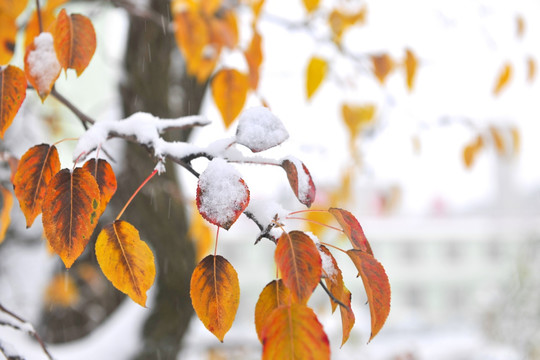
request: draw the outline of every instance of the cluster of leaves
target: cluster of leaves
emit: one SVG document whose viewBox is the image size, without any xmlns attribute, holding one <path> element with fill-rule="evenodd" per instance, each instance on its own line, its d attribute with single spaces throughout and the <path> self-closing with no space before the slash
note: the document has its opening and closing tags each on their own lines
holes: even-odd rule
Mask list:
<svg viewBox="0 0 540 360">
<path fill-rule="evenodd" d="M 219 228 L 229 229 L 243 212 L 261 229 L 257 241 L 266 238 L 276 243 L 274 258 L 280 275 L 263 289 L 255 310 L 257 334 L 263 345 L 263 359 L 301 357 L 330 358 L 328 339 L 314 312 L 306 304 L 319 283 L 327 291 L 334 311 L 339 305 L 343 324 L 343 344 L 347 340 L 354 323 L 350 292 L 345 286 L 341 272 L 328 247 L 346 253 L 354 263 L 366 289 L 371 315 L 371 339 L 380 331 L 390 311 L 390 285 L 384 269 L 376 259 L 357 219 L 346 210 L 331 208 L 326 212 L 335 218 L 352 244 L 352 250 L 342 250 L 330 244 L 320 243 L 301 231 L 285 231 L 287 216 L 277 213 L 266 220 L 249 210 L 250 193 L 247 185 L 231 163 L 259 163 L 283 168 L 293 192 L 300 203 L 310 208 L 315 198 L 315 185 L 305 164 L 292 156 L 277 160 L 243 157 L 233 148 L 239 144 L 256 153 L 275 147 L 287 139 L 288 135 L 280 120 L 267 109 L 262 107 L 246 110 L 241 114 L 234 140 L 221 147 L 198 148 L 182 142 L 167 142 L 160 135 L 166 128 L 207 125 L 192 117 L 170 120 L 157 119 L 148 114 L 136 114 L 122 121 L 94 121 L 88 118 L 81 119 L 85 126 L 93 125 L 80 136 L 75 152 L 73 169 L 62 168 L 56 144 L 35 144 L 18 160 L 8 155 L 2 157 L 12 166 L 11 183 L 29 228 L 40 213 L 48 247 L 61 258 L 66 268 L 70 268 L 84 251 L 117 187 L 115 174 L 107 160 L 98 158 L 99 149 L 109 138 L 118 137 L 135 142 L 152 152 L 157 164 L 156 168 L 136 191 L 113 223 L 104 226 L 99 232 L 95 245 L 96 258 L 104 274 L 114 286 L 142 306 L 146 306 L 147 292 L 153 283 L 156 271 L 153 254 L 134 226 L 120 218 L 134 196 L 155 174 L 163 170 L 162 162 L 168 157 L 198 177 L 196 197 L 198 211 L 202 217 Z M 256 91 L 262 59 L 261 38 L 255 23 L 264 1 L 255 1 L 250 4 L 254 15 L 251 43 L 243 52 L 250 72 L 246 74 L 234 69 L 215 70 L 221 49 L 239 47 L 236 14 L 218 1 L 199 1 L 177 0 L 171 3 L 178 44 L 186 59 L 186 70 L 201 82 L 207 81 L 212 74 L 212 94 L 227 127 L 241 113 L 248 91 Z M 80 76 L 92 59 L 96 46 L 96 37 L 92 23 L 87 17 L 57 9 L 67 0 L 50 0 L 43 9 L 36 8 L 26 28 L 24 71 L 10 64 L 0 71 L 0 137 L 8 129 L 25 99 L 29 82 L 43 102 L 50 93 L 59 98 L 53 87 L 62 69 L 74 69 Z M 215 251 L 200 262 L 192 274 L 191 297 L 194 309 L 205 326 L 221 341 L 232 325 L 238 307 L 240 291 L 237 274 L 232 265 Z M 0 5 L 0 17 L 16 27 L 16 19 L 26 7 L 26 1 L 17 2 L 3 1 Z M 0 217 L 2 239 L 8 226 L 13 197 L 7 188 L 1 187 L 4 204 Z M 337 40 L 346 28 L 359 20 L 337 12 L 330 21 Z M 2 32 L 4 46 L 0 52 L 2 64 L 10 62 L 15 42 L 15 34 Z M 191 161 L 201 156 L 211 161 L 201 175 L 191 167 Z M 54 279 L 47 297 L 52 302 L 60 280 Z M 97 155 L 79 166 L 95 149 Z M 344 111 L 354 114 L 358 109 L 347 107 Z"/>
</svg>

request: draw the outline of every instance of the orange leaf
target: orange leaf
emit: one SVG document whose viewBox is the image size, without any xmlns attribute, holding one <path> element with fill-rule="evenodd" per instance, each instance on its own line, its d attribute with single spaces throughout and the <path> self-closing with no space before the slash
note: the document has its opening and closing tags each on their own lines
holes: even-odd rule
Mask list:
<svg viewBox="0 0 540 360">
<path fill-rule="evenodd" d="M 297 303 L 307 304 L 307 302 L 320 280 L 322 273 L 321 257 L 312 239 L 307 235 L 300 231 L 292 231 L 282 235 L 278 240 L 274 256 L 276 264 L 282 276 L 284 283 L 291 292 L 293 301 Z"/>
<path fill-rule="evenodd" d="M 214 158 L 209 164 L 205 170 L 200 176 L 198 182 L 196 200 L 199 212 L 206 220 L 227 230 L 231 227 L 248 205 L 250 197 L 249 190 L 240 175 L 232 165 L 228 164 L 225 160 L 218 158 Z"/>
<path fill-rule="evenodd" d="M 521 141 L 520 139 L 520 135 L 519 131 L 516 127 L 512 127 L 510 131 L 511 131 L 512 140 L 513 148 L 513 154 L 516 155 L 519 153 Z"/>
<path fill-rule="evenodd" d="M 11 219 L 10 215 L 13 204 L 13 194 L 7 189 L 3 186 L 0 185 L 0 192 L 2 196 L 2 208 L 0 212 L 0 244 L 4 241 Z"/>
<path fill-rule="evenodd" d="M 493 139 L 494 144 L 498 154 L 503 156 L 506 152 L 506 147 L 504 139 L 502 135 L 499 130 L 495 127 L 490 125 L 489 130 Z"/>
<path fill-rule="evenodd" d="M 3 138 L 6 130 L 11 124 L 22 104 L 26 96 L 26 92 L 27 84 L 24 72 L 15 66 L 8 65 L 6 68 L 0 71 L 0 137 Z"/>
<path fill-rule="evenodd" d="M 77 168 L 72 172 L 68 169 L 64 169 L 58 172 L 50 182 L 43 201 L 43 223 L 45 236 L 53 250 L 60 256 L 66 267 L 70 268 L 73 263 L 81 254 L 89 241 L 98 220 L 100 193 L 99 188 L 93 176 L 86 169 Z"/>
<path fill-rule="evenodd" d="M 54 276 L 48 285 L 45 291 L 45 302 L 50 306 L 68 307 L 77 303 L 80 297 L 78 287 L 72 276 L 67 273 L 62 273 Z"/>
<path fill-rule="evenodd" d="M 126 294 L 134 301 L 140 305 L 145 307 L 147 298 L 146 293 L 153 284 L 156 272 L 153 253 L 145 242 L 141 240 L 138 232 L 136 228 L 127 221 L 117 220 L 102 229 L 96 241 L 95 247 L 96 257 L 100 267 L 107 278 L 116 288 Z"/>
<path fill-rule="evenodd" d="M 221 256 L 208 255 L 196 267 L 191 277 L 190 294 L 194 309 L 200 319 L 207 329 L 211 332 L 222 342 L 225 335 L 231 327 L 235 317 L 239 303 L 239 285 L 237 273 L 229 262 Z"/>
<path fill-rule="evenodd" d="M 199 5 L 203 13 L 207 15 L 213 15 L 220 8 L 222 1 L 223 0 L 200 0 L 200 5 Z"/>
<path fill-rule="evenodd" d="M 55 20 L 55 14 L 56 8 L 60 6 L 69 1 L 70 0 L 48 0 L 45 6 L 41 8 L 41 16 L 43 31 L 50 32 L 54 30 Z M 38 12 L 34 10 L 26 27 L 24 45 L 26 49 L 32 42 L 33 42 L 34 38 L 40 34 L 39 23 L 37 13 Z"/>
<path fill-rule="evenodd" d="M 249 87 L 249 81 L 247 75 L 236 70 L 232 69 L 221 69 L 214 77 L 211 84 L 212 95 L 215 103 L 223 119 L 225 127 L 228 128 L 239 114 L 243 107 L 246 99 Z"/>
<path fill-rule="evenodd" d="M 8 15 L 0 9 L 0 24 L 2 24 L 0 27 L 0 65 L 4 65 L 8 63 L 11 59 L 14 53 L 16 40 L 17 31 L 16 18 Z"/>
<path fill-rule="evenodd" d="M 305 7 L 308 13 L 310 13 L 317 9 L 319 6 L 320 0 L 303 0 L 304 7 Z"/>
<path fill-rule="evenodd" d="M 386 78 L 394 68 L 394 62 L 390 56 L 386 53 L 378 55 L 372 55 L 371 58 L 374 70 L 374 74 L 377 78 L 381 84 L 384 84 Z"/>
<path fill-rule="evenodd" d="M 520 15 L 519 14 L 516 18 L 517 37 L 520 38 L 522 38 L 524 34 L 525 30 L 525 22 L 524 18 Z"/>
<path fill-rule="evenodd" d="M 389 281 L 383 266 L 371 255 L 360 250 L 348 250 L 347 253 L 353 262 L 359 273 L 357 276 L 361 276 L 366 292 L 369 304 L 371 319 L 371 334 L 370 341 L 376 336 L 384 324 L 389 314 L 390 310 L 391 291 Z"/>
<path fill-rule="evenodd" d="M 253 35 L 252 39 L 248 48 L 244 53 L 248 65 L 249 71 L 249 84 L 251 89 L 255 90 L 258 85 L 260 73 L 260 66 L 263 60 L 262 47 L 262 39 L 259 33 L 256 30 Z"/>
<path fill-rule="evenodd" d="M 54 31 L 54 47 L 61 67 L 66 70 L 69 68 L 75 69 L 79 77 L 88 65 L 96 49 L 96 35 L 91 21 L 85 16 L 78 14 L 72 14 L 68 16 L 64 8 L 58 15 Z"/>
<path fill-rule="evenodd" d="M 352 25 L 364 23 L 365 21 L 367 10 L 365 6 L 355 13 L 348 12 L 348 13 L 335 9 L 331 12 L 328 18 L 328 22 L 333 36 L 333 41 L 340 45 L 343 34 Z"/>
<path fill-rule="evenodd" d="M 417 69 L 418 67 L 418 61 L 412 50 L 408 49 L 406 51 L 405 64 L 406 76 L 407 86 L 409 90 L 410 91 L 411 91 L 413 87 Z"/>
<path fill-rule="evenodd" d="M 511 64 L 507 63 L 506 63 L 500 71 L 494 88 L 493 91 L 494 95 L 498 95 L 508 84 L 511 78 L 512 74 L 512 68 Z"/>
<path fill-rule="evenodd" d="M 306 74 L 306 89 L 307 99 L 309 100 L 320 86 L 326 75 L 328 70 L 328 63 L 324 59 L 317 57 L 312 57 L 309 62 L 307 67 Z"/>
<path fill-rule="evenodd" d="M 25 9 L 27 5 L 28 1 L 29 0 L 0 0 L 0 13 L 3 13 L 8 15 L 14 19 L 16 19 Z"/>
<path fill-rule="evenodd" d="M 60 169 L 60 162 L 57 150 L 55 146 L 50 146 L 47 144 L 41 144 L 30 148 L 21 158 L 13 180 L 14 191 L 24 215 L 25 215 L 27 228 L 31 226 L 36 218 L 42 211 L 42 205 L 47 187 L 53 177 Z"/>
<path fill-rule="evenodd" d="M 189 8 L 185 10 L 177 13 L 174 18 L 175 30 L 175 38 L 178 46 L 182 52 L 186 62 L 186 69 L 189 75 L 195 75 L 200 65 L 204 48 L 210 43 L 210 30 L 206 22 L 197 11 L 191 10 Z"/>
<path fill-rule="evenodd" d="M 262 341 L 261 333 L 264 325 L 272 312 L 274 310 L 283 305 L 291 305 L 290 290 L 284 285 L 283 280 L 279 279 L 278 280 L 274 280 L 267 284 L 259 296 L 255 309 L 255 322 L 256 330 L 259 340 Z"/>
<path fill-rule="evenodd" d="M 351 139 L 354 139 L 367 125 L 373 121 L 375 117 L 376 107 L 372 104 L 366 104 L 362 106 L 349 104 L 342 104 L 342 117 L 350 133 Z"/>
<path fill-rule="evenodd" d="M 258 19 L 261 12 L 263 6 L 265 2 L 265 0 L 249 0 L 248 2 L 252 9 L 254 16 L 254 21 L 256 21 Z"/>
<path fill-rule="evenodd" d="M 346 210 L 337 208 L 330 208 L 328 211 L 334 216 L 341 226 L 345 234 L 349 239 L 354 249 L 357 249 L 367 253 L 373 255 L 370 245 L 360 224 L 353 214 Z"/>
<path fill-rule="evenodd" d="M 266 321 L 262 331 L 263 355 L 262 360 L 287 359 L 295 359 L 326 360 L 330 359 L 330 350 L 328 338 L 324 331 L 313 310 L 306 306 L 301 304 L 293 304 L 289 306 L 282 306 L 274 310 Z"/>
<path fill-rule="evenodd" d="M 530 82 L 534 81 L 534 79 L 536 75 L 536 63 L 534 58 L 530 57 L 527 60 L 527 80 Z"/>
<path fill-rule="evenodd" d="M 347 341 L 350 335 L 350 333 L 355 323 L 355 317 L 351 305 L 352 295 L 348 289 L 344 286 L 343 299 L 341 300 L 347 307 L 340 306 L 340 312 L 342 323 L 342 341 L 341 346 L 343 346 Z"/>
<path fill-rule="evenodd" d="M 286 172 L 290 185 L 294 193 L 300 202 L 309 208 L 315 199 L 316 193 L 315 186 L 309 171 L 305 165 L 300 160 L 290 157 L 283 160 L 281 166 Z"/>
<path fill-rule="evenodd" d="M 115 175 L 111 167 L 107 161 L 103 159 L 99 159 L 96 164 L 96 159 L 89 159 L 83 166 L 83 168 L 89 171 L 93 176 L 96 180 L 100 191 L 100 206 L 98 214 L 98 219 L 103 213 L 107 205 L 112 197 L 116 191 L 117 187 L 117 183 Z"/>
<path fill-rule="evenodd" d="M 218 17 L 210 18 L 210 26 L 212 34 L 212 40 L 217 41 L 219 47 L 224 46 L 233 49 L 238 43 L 239 34 L 238 31 L 238 26 L 236 17 L 235 12 L 231 11 L 226 11 Z"/>
<path fill-rule="evenodd" d="M 50 33 L 42 33 L 35 38 L 31 45 L 27 47 L 24 60 L 26 77 L 35 89 L 43 102 L 50 92 L 61 71 L 61 67 L 58 61 L 54 47 L 53 38 Z"/>
</svg>

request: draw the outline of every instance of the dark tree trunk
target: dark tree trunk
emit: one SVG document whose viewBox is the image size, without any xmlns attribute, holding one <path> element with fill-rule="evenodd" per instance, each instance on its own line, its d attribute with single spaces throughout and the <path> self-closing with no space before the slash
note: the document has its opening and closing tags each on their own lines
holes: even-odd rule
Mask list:
<svg viewBox="0 0 540 360">
<path fill-rule="evenodd" d="M 188 224 L 174 164 L 166 163 L 166 173 L 152 179 L 130 206 L 123 217 L 139 229 L 142 239 L 149 243 L 154 253 L 157 266 L 156 297 L 143 331 L 144 343 L 137 359 L 175 359 L 193 312 L 189 292 L 190 277 L 195 264 L 195 256 L 193 244 L 187 236 Z M 125 81 L 121 87 L 123 109 L 126 116 L 138 111 L 144 111 L 163 118 L 169 118 L 198 113 L 200 109 L 205 87 L 184 76 L 181 62 L 172 67 L 172 59 L 180 57 L 173 36 L 157 23 L 131 16 L 125 60 Z M 119 177 L 119 188 L 114 206 L 121 207 L 132 193 L 151 172 L 155 163 L 139 145 L 129 144 L 124 160 L 125 170 Z M 169 26 L 169 0 L 153 0 L 149 3 L 153 11 L 163 16 L 165 28 Z M 166 135 L 177 140 L 186 140 L 188 133 L 172 132 Z M 170 91 L 173 86 L 179 87 L 182 97 L 171 99 Z"/>
</svg>

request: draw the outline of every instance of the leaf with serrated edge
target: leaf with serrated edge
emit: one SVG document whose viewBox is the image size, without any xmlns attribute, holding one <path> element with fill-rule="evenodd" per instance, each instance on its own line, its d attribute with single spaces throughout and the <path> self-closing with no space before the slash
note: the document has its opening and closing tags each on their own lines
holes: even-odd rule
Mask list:
<svg viewBox="0 0 540 360">
<path fill-rule="evenodd" d="M 153 253 L 145 242 L 140 239 L 139 233 L 135 227 L 126 221 L 116 220 L 115 222 L 104 227 L 101 231 L 97 239 L 95 247 L 96 257 L 100 267 L 108 280 L 119 290 L 126 294 L 134 301 L 142 306 L 146 306 L 146 301 L 147 297 L 146 293 L 153 284 L 156 272 Z"/>
<path fill-rule="evenodd" d="M 35 219 L 42 211 L 42 205 L 47 186 L 53 177 L 60 169 L 61 165 L 56 147 L 45 144 L 40 144 L 29 149 L 21 158 L 14 176 L 13 181 L 14 191 L 24 215 L 26 219 L 26 228 L 30 227 L 33 223 Z"/>
<path fill-rule="evenodd" d="M 27 84 L 24 72 L 20 69 L 14 66 L 9 65 L 4 69 L 0 71 L 0 138 L 3 138 L 5 132 L 11 124 L 22 104 L 26 96 L 26 92 Z"/>
<path fill-rule="evenodd" d="M 64 8 L 58 15 L 54 31 L 54 45 L 59 62 L 63 69 L 71 68 L 76 70 L 77 76 L 80 76 L 88 65 L 94 54 L 96 47 L 96 35 L 91 21 L 86 17 L 79 14 L 72 14 L 68 16 Z"/>
<path fill-rule="evenodd" d="M 221 256 L 208 255 L 196 267 L 192 274 L 190 288 L 190 295 L 194 309 L 198 316 L 206 328 L 211 332 L 222 342 L 225 335 L 231 327 L 237 312 L 239 301 L 239 295 L 240 291 L 237 273 L 229 262 Z"/>
<path fill-rule="evenodd" d="M 259 340 L 262 341 L 261 332 L 264 325 L 272 311 L 281 306 L 291 304 L 290 291 L 284 284 L 282 278 L 277 280 L 274 280 L 267 284 L 261 293 L 256 304 L 255 311 L 255 322 L 256 330 Z"/>
<path fill-rule="evenodd" d="M 262 330 L 263 353 L 262 360 L 287 359 L 299 360 L 303 359 L 318 360 L 330 360 L 330 353 L 329 340 L 321 324 L 312 309 L 302 304 L 293 304 L 289 306 L 282 306 L 274 310 L 268 318 Z"/>
<path fill-rule="evenodd" d="M 314 183 L 310 173 L 306 166 L 300 161 L 291 157 L 282 161 L 281 166 L 285 171 L 291 188 L 298 200 L 309 208 L 315 199 L 316 191 Z"/>
<path fill-rule="evenodd" d="M 357 276 L 361 276 L 366 292 L 369 304 L 371 319 L 371 332 L 370 341 L 375 337 L 385 323 L 390 311 L 391 293 L 389 281 L 383 266 L 371 255 L 359 250 L 348 250 L 347 253 L 353 262 L 359 273 Z"/>
<path fill-rule="evenodd" d="M 328 211 L 334 216 L 341 226 L 345 234 L 349 239 L 353 247 L 354 248 L 368 253 L 373 255 L 371 247 L 368 241 L 360 224 L 353 214 L 346 210 L 337 208 L 330 208 Z"/>
<path fill-rule="evenodd" d="M 95 178 L 99 188 L 100 192 L 100 208 L 99 215 L 103 214 L 107 205 L 112 197 L 116 191 L 117 187 L 117 183 L 115 175 L 109 163 L 103 159 L 99 159 L 96 163 L 96 159 L 89 159 L 83 166 L 83 168 L 89 171 Z"/>
<path fill-rule="evenodd" d="M 13 194 L 8 190 L 4 187 L 0 185 L 0 192 L 2 196 L 2 208 L 0 212 L 0 244 L 4 241 L 6 234 L 8 228 L 11 221 L 11 215 L 10 217 L 11 210 L 13 206 Z"/>
<path fill-rule="evenodd" d="M 344 291 L 344 298 L 342 298 L 342 302 L 346 305 L 346 307 L 340 306 L 340 312 L 342 323 L 342 341 L 341 346 L 343 346 L 347 341 L 350 335 L 350 333 L 355 323 L 355 317 L 351 305 L 352 295 L 349 290 L 345 286 Z"/>
<path fill-rule="evenodd" d="M 309 236 L 300 231 L 292 231 L 282 235 L 278 240 L 274 257 L 284 283 L 291 292 L 293 302 L 306 304 L 311 295 L 321 279 L 322 271 L 321 258 L 316 246 Z"/>
<path fill-rule="evenodd" d="M 211 92 L 215 103 L 223 119 L 225 127 L 228 128 L 239 114 L 241 111 L 245 103 L 249 87 L 249 81 L 247 75 L 234 69 L 221 69 L 214 77 L 211 83 Z"/>
<path fill-rule="evenodd" d="M 50 246 L 62 259 L 66 267 L 70 268 L 73 263 L 83 252 L 98 222 L 98 216 L 100 195 L 99 188 L 93 176 L 86 169 L 77 168 L 72 172 L 68 169 L 64 169 L 58 172 L 50 182 L 43 201 L 43 223 L 45 236 Z"/>
</svg>

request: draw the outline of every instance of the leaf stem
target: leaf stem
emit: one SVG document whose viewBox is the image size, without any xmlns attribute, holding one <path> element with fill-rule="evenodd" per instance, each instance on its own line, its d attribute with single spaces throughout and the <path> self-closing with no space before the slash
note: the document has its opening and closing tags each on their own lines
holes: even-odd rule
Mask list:
<svg viewBox="0 0 540 360">
<path fill-rule="evenodd" d="M 328 210 L 318 209 L 305 209 L 301 210 L 295 211 L 289 213 L 288 215 L 293 215 L 302 213 L 319 212 L 328 212 Z"/>
<path fill-rule="evenodd" d="M 291 220 L 301 220 L 312 223 L 335 230 L 339 232 L 343 232 L 343 230 L 339 228 L 329 225 L 323 223 L 318 221 L 305 218 L 297 217 L 292 217 L 288 216 L 284 219 Z"/>
<path fill-rule="evenodd" d="M 158 171 L 156 168 L 143 182 L 132 195 L 120 212 L 116 218 L 115 221 L 118 221 L 123 214 L 126 209 L 133 199 L 137 194 L 144 186 Z"/>
<path fill-rule="evenodd" d="M 53 146 L 57 145 L 65 141 L 76 141 L 80 139 L 78 138 L 66 138 L 62 139 L 54 143 L 53 142 Z"/>
<path fill-rule="evenodd" d="M 333 248 L 342 252 L 346 254 L 348 253 L 344 250 L 336 246 L 323 242 L 318 242 L 322 245 Z"/>
<path fill-rule="evenodd" d="M 217 249 L 219 236 L 220 226 L 216 225 L 217 229 L 216 234 L 215 246 L 214 251 L 214 258 L 217 254 Z"/>
</svg>

